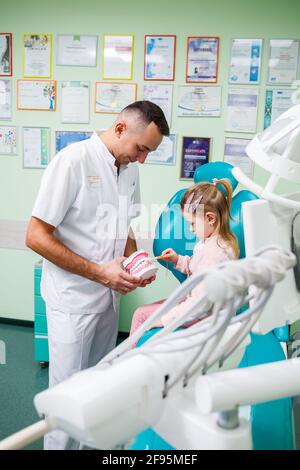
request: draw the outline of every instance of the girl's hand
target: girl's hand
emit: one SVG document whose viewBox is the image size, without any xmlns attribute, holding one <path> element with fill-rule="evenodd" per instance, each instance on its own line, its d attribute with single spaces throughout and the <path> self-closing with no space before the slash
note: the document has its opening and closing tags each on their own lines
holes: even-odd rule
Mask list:
<svg viewBox="0 0 300 470">
<path fill-rule="evenodd" d="M 169 249 L 164 250 L 161 255 L 163 260 L 164 260 L 171 263 L 176 264 L 178 261 L 178 255 L 173 249 L 169 248 Z"/>
</svg>

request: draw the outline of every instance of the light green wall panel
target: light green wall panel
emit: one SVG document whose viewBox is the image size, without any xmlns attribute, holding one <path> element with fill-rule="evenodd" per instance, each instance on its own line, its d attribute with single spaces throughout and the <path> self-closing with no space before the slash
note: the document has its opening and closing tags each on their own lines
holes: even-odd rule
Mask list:
<svg viewBox="0 0 300 470">
<path fill-rule="evenodd" d="M 187 183 L 178 180 L 182 135 L 213 137 L 211 160 L 223 159 L 225 114 L 227 91 L 229 51 L 231 37 L 258 37 L 264 39 L 264 44 L 258 118 L 258 131 L 262 129 L 264 96 L 267 67 L 268 40 L 272 38 L 300 38 L 300 1 L 296 0 L 279 1 L 275 0 L 252 1 L 238 0 L 215 0 L 210 2 L 198 0 L 173 1 L 153 0 L 147 3 L 136 0 L 116 0 L 112 2 L 100 0 L 72 1 L 68 0 L 45 2 L 12 0 L 1 5 L 0 22 L 0 31 L 13 33 L 13 121 L 2 123 L 16 125 L 21 136 L 21 126 L 51 126 L 51 151 L 54 155 L 54 130 L 87 130 L 107 128 L 113 121 L 113 116 L 93 114 L 94 81 L 101 81 L 101 48 L 98 49 L 98 65 L 94 68 L 58 67 L 55 63 L 55 34 L 64 33 L 97 34 L 102 47 L 102 34 L 134 34 L 135 44 L 133 81 L 138 83 L 138 98 L 142 99 L 144 34 L 177 34 L 176 73 L 174 83 L 172 129 L 177 135 L 177 164 L 173 168 L 146 164 L 141 169 L 142 201 L 149 207 L 151 203 L 164 204 L 177 190 L 186 187 Z M 187 35 L 220 35 L 219 83 L 222 87 L 222 116 L 218 118 L 176 118 L 177 86 L 185 84 L 186 40 Z M 26 33 L 53 33 L 53 59 L 52 78 L 58 80 L 57 112 L 27 111 L 17 111 L 15 106 L 16 100 L 16 78 L 22 78 L 22 56 L 21 52 L 22 34 Z M 0 316 L 33 320 L 33 266 L 38 257 L 26 251 L 0 249 L 1 283 Z M 29 218 L 39 186 L 42 170 L 24 170 L 22 166 L 22 143 L 19 138 L 18 157 L 0 156 L 0 219 L 25 220 Z M 78 80 L 91 81 L 91 116 L 89 125 L 68 125 L 60 123 L 60 80 Z M 172 291 L 177 284 L 174 279 L 166 277 L 162 269 L 155 284 L 124 297 L 121 304 L 120 330 L 127 331 L 133 310 L 141 304 L 163 298 Z M 266 180 L 266 173 L 255 168 L 255 180 L 261 184 Z M 282 183 L 279 188 L 282 192 L 294 190 L 298 187 Z M 225 135 L 249 138 L 249 134 L 237 134 L 229 133 Z"/>
</svg>

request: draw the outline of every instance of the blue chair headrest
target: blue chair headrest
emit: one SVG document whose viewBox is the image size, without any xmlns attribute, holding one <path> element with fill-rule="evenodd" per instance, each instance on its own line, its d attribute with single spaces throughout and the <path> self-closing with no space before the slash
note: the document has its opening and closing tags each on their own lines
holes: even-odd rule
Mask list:
<svg viewBox="0 0 300 470">
<path fill-rule="evenodd" d="M 197 183 L 204 181 L 212 182 L 213 178 L 222 179 L 228 179 L 231 183 L 234 192 L 239 182 L 233 177 L 232 172 L 233 166 L 225 162 L 212 162 L 200 166 L 196 170 L 194 174 L 194 182 Z"/>
<path fill-rule="evenodd" d="M 169 201 L 165 210 L 161 215 L 156 226 L 156 232 L 153 247 L 153 251 L 156 256 L 160 254 L 164 250 L 168 248 L 172 248 L 179 254 L 191 256 L 194 246 L 198 239 L 190 230 L 190 226 L 182 216 L 180 205 L 181 200 L 187 188 L 177 191 Z M 258 198 L 251 191 L 242 190 L 235 195 L 232 200 L 230 228 L 236 236 L 239 244 L 241 258 L 245 256 L 244 236 L 243 232 L 242 209 L 242 203 L 251 200 Z M 206 181 L 212 182 L 214 178 L 221 179 L 225 178 L 230 180 L 234 191 L 239 183 L 232 174 L 233 165 L 223 162 L 213 162 L 201 166 L 196 170 L 194 178 L 195 183 Z M 174 269 L 171 264 L 167 265 L 165 261 L 159 261 L 163 266 L 167 267 L 181 283 L 187 276 Z"/>
</svg>

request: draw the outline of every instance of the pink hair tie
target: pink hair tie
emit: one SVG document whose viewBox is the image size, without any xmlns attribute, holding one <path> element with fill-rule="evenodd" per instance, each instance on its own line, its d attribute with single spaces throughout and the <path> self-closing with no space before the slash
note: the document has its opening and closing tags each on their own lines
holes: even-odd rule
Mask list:
<svg viewBox="0 0 300 470">
<path fill-rule="evenodd" d="M 213 178 L 212 183 L 212 184 L 216 186 L 219 181 L 219 179 L 215 178 Z"/>
<path fill-rule="evenodd" d="M 196 210 L 202 199 L 202 195 L 198 198 L 192 203 L 193 198 L 195 193 L 193 192 L 188 198 L 185 205 L 187 212 L 194 213 Z"/>
</svg>

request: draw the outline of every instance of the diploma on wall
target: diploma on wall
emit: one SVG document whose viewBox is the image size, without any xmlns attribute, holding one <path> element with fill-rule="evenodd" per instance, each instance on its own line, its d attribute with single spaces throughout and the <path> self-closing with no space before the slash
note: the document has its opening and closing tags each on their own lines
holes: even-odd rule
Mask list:
<svg viewBox="0 0 300 470">
<path fill-rule="evenodd" d="M 221 113 L 221 86 L 179 86 L 178 106 L 177 115 L 180 117 L 219 117 Z"/>
<path fill-rule="evenodd" d="M 162 141 L 158 148 L 154 152 L 150 152 L 147 157 L 145 163 L 157 164 L 174 165 L 176 164 L 176 134 L 171 134 L 168 136 L 164 136 Z"/>
<path fill-rule="evenodd" d="M 193 180 L 195 171 L 198 167 L 208 163 L 209 161 L 211 146 L 211 138 L 203 137 L 185 137 L 184 135 L 182 143 L 182 151 L 180 173 L 180 179 Z"/>
<path fill-rule="evenodd" d="M 268 83 L 273 84 L 292 84 L 297 79 L 299 70 L 299 48 L 300 42 L 299 40 L 277 39 L 270 40 L 268 71 Z"/>
<path fill-rule="evenodd" d="M 255 133 L 257 125 L 258 90 L 259 89 L 247 88 L 230 88 L 228 93 L 227 106 L 226 126 L 225 131 L 232 132 L 244 132 Z"/>
<path fill-rule="evenodd" d="M 17 153 L 17 128 L 14 126 L 1 126 L 0 129 L 0 155 L 16 155 Z"/>
<path fill-rule="evenodd" d="M 11 120 L 12 118 L 12 101 L 11 84 L 11 80 L 7 79 L 0 79 L 0 120 Z"/>
<path fill-rule="evenodd" d="M 133 35 L 104 35 L 103 46 L 103 79 L 110 80 L 114 79 L 119 80 L 132 80 L 133 52 Z"/>
<path fill-rule="evenodd" d="M 187 38 L 187 53 L 186 76 L 186 82 L 191 83 L 216 83 L 218 78 L 218 68 L 219 46 L 219 37 L 209 37 L 191 36 Z"/>
<path fill-rule="evenodd" d="M 90 99 L 89 86 L 89 81 L 62 81 L 62 93 L 61 98 L 62 102 L 61 109 L 61 119 L 63 123 L 89 123 L 89 103 Z"/>
<path fill-rule="evenodd" d="M 93 132 L 91 131 L 56 131 L 55 134 L 55 149 L 56 153 L 58 152 L 67 146 L 73 143 L 88 139 L 92 136 Z"/>
<path fill-rule="evenodd" d="M 0 33 L 0 76 L 11 76 L 12 74 L 12 33 Z"/>
<path fill-rule="evenodd" d="M 51 69 L 52 63 L 51 59 L 52 51 L 52 34 L 24 34 L 23 39 L 23 77 L 50 78 L 51 76 Z"/>
<path fill-rule="evenodd" d="M 23 164 L 24 168 L 38 168 L 42 169 L 46 167 L 49 162 L 50 154 L 50 128 L 40 127 L 23 127 Z"/>
<path fill-rule="evenodd" d="M 245 150 L 248 144 L 252 140 L 248 139 L 230 138 L 226 138 L 225 141 L 224 157 L 224 161 L 234 166 L 235 167 L 239 167 L 249 178 L 253 178 L 253 163 L 247 154 Z"/>
<path fill-rule="evenodd" d="M 151 83 L 153 84 L 144 84 L 144 99 L 152 102 L 159 106 L 163 111 L 166 118 L 170 127 L 171 123 L 172 109 L 173 84 L 157 84 Z"/>
<path fill-rule="evenodd" d="M 137 84 L 127 83 L 122 83 L 96 82 L 95 101 L 95 113 L 111 113 L 116 114 L 122 111 L 122 109 L 136 100 L 137 88 Z"/>
<path fill-rule="evenodd" d="M 56 80 L 17 80 L 17 108 L 27 110 L 40 110 L 55 111 L 56 107 Z"/>
<path fill-rule="evenodd" d="M 262 39 L 238 39 L 236 38 L 231 40 L 231 55 L 230 62 L 229 83 L 236 84 L 258 84 L 260 81 L 262 46 Z"/>
<path fill-rule="evenodd" d="M 174 35 L 163 35 L 159 36 L 155 35 L 145 35 L 145 48 L 144 71 L 144 80 L 174 80 L 175 68 L 176 36 Z"/>
<path fill-rule="evenodd" d="M 271 125 L 271 123 L 275 120 L 292 106 L 297 103 L 297 88 L 291 88 L 289 89 L 267 89 L 265 96 L 264 124 L 264 129 Z"/>
<path fill-rule="evenodd" d="M 96 66 L 97 54 L 97 36 L 91 35 L 82 35 L 76 34 L 74 35 L 68 34 L 57 35 L 56 50 L 56 64 L 62 66 Z"/>
</svg>

